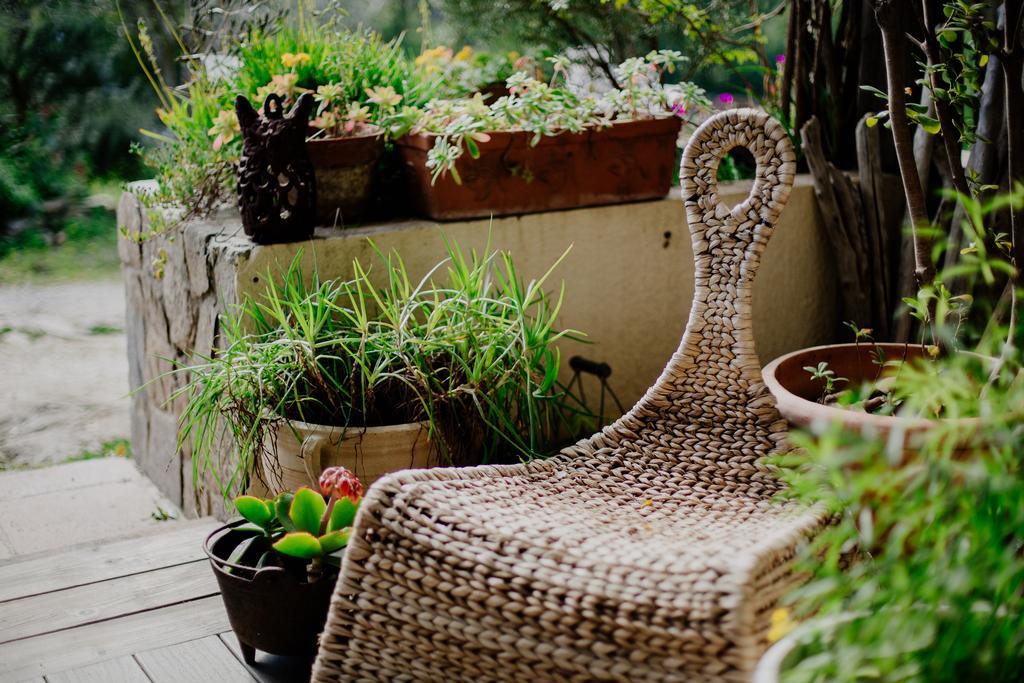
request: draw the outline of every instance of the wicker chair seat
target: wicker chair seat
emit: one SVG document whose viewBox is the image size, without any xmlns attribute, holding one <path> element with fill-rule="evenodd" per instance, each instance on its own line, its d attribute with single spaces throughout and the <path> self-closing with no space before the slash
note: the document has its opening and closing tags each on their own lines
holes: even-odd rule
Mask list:
<svg viewBox="0 0 1024 683">
<path fill-rule="evenodd" d="M 596 435 L 547 460 L 518 465 L 405 471 L 378 480 L 364 499 L 345 558 L 314 672 L 316 681 L 746 681 L 763 648 L 771 609 L 794 580 L 788 567 L 800 541 L 821 523 L 820 513 L 771 500 L 781 487 L 763 457 L 777 450 L 786 428 L 762 382 L 750 330 L 750 285 L 762 251 L 791 185 L 794 169 L 792 148 L 780 126 L 761 111 L 736 110 L 711 117 L 693 136 L 684 154 L 681 177 L 695 253 L 696 289 L 683 343 L 655 384 L 630 412 Z M 714 175 L 720 156 L 736 144 L 749 147 L 759 165 L 753 190 L 746 202 L 730 210 L 718 205 Z"/>
</svg>

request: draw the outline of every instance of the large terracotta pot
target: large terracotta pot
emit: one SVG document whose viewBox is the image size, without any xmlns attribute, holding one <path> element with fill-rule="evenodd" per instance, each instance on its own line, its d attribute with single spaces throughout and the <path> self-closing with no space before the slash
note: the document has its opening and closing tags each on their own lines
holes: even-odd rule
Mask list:
<svg viewBox="0 0 1024 683">
<path fill-rule="evenodd" d="M 348 138 L 311 139 L 306 142 L 307 152 L 314 167 L 317 197 L 316 206 L 316 219 L 319 224 L 330 226 L 343 226 L 366 215 L 372 195 L 375 166 L 384 149 L 383 140 L 379 132 Z"/>
<path fill-rule="evenodd" d="M 284 491 L 293 491 L 301 486 L 316 486 L 321 472 L 328 467 L 343 466 L 354 472 L 367 487 L 386 474 L 405 469 L 421 469 L 436 465 L 436 451 L 428 437 L 429 425 L 424 422 L 370 428 L 352 427 L 345 428 L 311 424 L 297 421 L 280 421 L 275 430 L 268 434 L 262 458 L 262 471 L 272 494 Z"/>
<path fill-rule="evenodd" d="M 534 147 L 529 144 L 534 134 L 526 132 L 490 132 L 490 141 L 478 143 L 480 156 L 474 160 L 467 152 L 455 164 L 463 184 L 457 184 L 450 173 L 431 183 L 431 169 L 426 167 L 427 156 L 437 137 L 430 134 L 409 135 L 399 139 L 396 144 L 407 170 L 410 194 L 417 211 L 433 219 L 448 220 L 527 213 L 659 198 L 667 195 L 672 181 L 680 120 L 675 117 L 617 123 L 608 128 L 544 137 Z"/>
<path fill-rule="evenodd" d="M 765 385 L 775 398 L 779 413 L 795 428 L 810 428 L 839 422 L 845 429 L 887 440 L 897 430 L 907 452 L 912 452 L 919 444 L 924 434 L 938 423 L 928 419 L 879 415 L 818 403 L 822 388 L 821 382 L 813 379 L 804 367 L 826 362 L 837 376 L 847 378 L 853 386 L 879 379 L 883 370 L 872 361 L 871 353 L 879 346 L 888 360 L 916 360 L 925 356 L 925 348 L 919 345 L 861 343 L 828 345 L 803 349 L 781 356 L 765 366 L 762 372 Z M 974 418 L 964 418 L 963 422 L 971 422 Z"/>
</svg>

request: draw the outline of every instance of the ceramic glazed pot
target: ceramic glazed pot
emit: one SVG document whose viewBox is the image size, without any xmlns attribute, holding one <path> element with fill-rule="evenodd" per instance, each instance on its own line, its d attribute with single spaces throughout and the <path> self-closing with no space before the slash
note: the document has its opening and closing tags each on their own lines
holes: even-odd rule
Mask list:
<svg viewBox="0 0 1024 683">
<path fill-rule="evenodd" d="M 331 597 L 337 577 L 337 569 L 325 567 L 323 576 L 314 583 L 307 583 L 301 561 L 294 568 L 268 567 L 257 569 L 230 563 L 226 560 L 239 543 L 256 533 L 236 529 L 246 521 L 240 520 L 216 529 L 206 539 L 204 547 L 217 580 L 231 626 L 237 638 L 245 661 L 254 665 L 256 650 L 278 655 L 307 657 L 312 660 L 316 653 L 318 635 L 323 629 Z"/>
<path fill-rule="evenodd" d="M 316 184 L 316 219 L 318 224 L 329 226 L 342 226 L 365 215 L 369 206 L 373 184 L 375 166 L 384 149 L 383 140 L 378 131 L 369 134 L 350 138 L 336 138 L 307 140 L 306 149 L 314 168 Z"/>
<path fill-rule="evenodd" d="M 536 146 L 529 145 L 534 134 L 526 132 L 491 132 L 489 141 L 478 143 L 480 155 L 476 160 L 465 153 L 456 166 L 463 183 L 457 184 L 449 173 L 431 183 L 431 170 L 426 165 L 428 152 L 433 148 L 436 136 L 429 134 L 410 135 L 399 139 L 396 144 L 406 168 L 411 198 L 418 212 L 436 220 L 450 220 L 497 215 L 509 215 L 660 198 L 668 193 L 672 181 L 680 120 L 675 117 L 617 123 L 608 128 L 543 137 Z"/>
<path fill-rule="evenodd" d="M 317 425 L 295 421 L 283 421 L 267 436 L 261 468 L 272 493 L 294 490 L 301 486 L 316 486 L 321 472 L 328 467 L 343 466 L 355 473 L 367 488 L 383 475 L 405 469 L 421 469 L 436 465 L 436 452 L 428 438 L 429 428 L 426 422 L 367 428 L 353 427 L 346 428 Z"/>
</svg>

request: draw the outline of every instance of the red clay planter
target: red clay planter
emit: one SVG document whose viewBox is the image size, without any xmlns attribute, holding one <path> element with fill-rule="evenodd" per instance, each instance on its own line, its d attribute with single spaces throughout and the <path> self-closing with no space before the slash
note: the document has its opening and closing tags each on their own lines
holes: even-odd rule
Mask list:
<svg viewBox="0 0 1024 683">
<path fill-rule="evenodd" d="M 840 377 L 847 378 L 852 386 L 879 379 L 882 370 L 873 361 L 871 354 L 877 346 L 883 350 L 887 359 L 913 361 L 925 356 L 924 347 L 917 345 L 866 342 L 859 344 L 837 344 L 802 349 L 776 359 L 763 368 L 764 383 L 775 398 L 779 412 L 793 427 L 808 428 L 820 423 L 841 422 L 846 429 L 859 432 L 872 428 L 884 438 L 894 429 L 901 429 L 908 433 L 921 432 L 933 426 L 935 422 L 921 418 L 907 418 L 874 414 L 821 404 L 817 400 L 822 390 L 822 383 L 814 378 L 802 368 L 824 362 Z"/>
<path fill-rule="evenodd" d="M 383 139 L 377 131 L 370 134 L 347 138 L 332 138 L 307 140 L 306 149 L 314 168 L 317 188 L 316 219 L 318 224 L 330 226 L 342 224 L 365 217 L 371 197 L 375 166 L 384 149 Z"/>
<path fill-rule="evenodd" d="M 411 200 L 419 213 L 437 220 L 449 220 L 518 214 L 661 198 L 668 193 L 672 180 L 680 121 L 675 117 L 617 123 L 608 128 L 543 137 L 536 146 L 529 145 L 534 134 L 526 132 L 490 132 L 490 141 L 479 143 L 480 157 L 474 160 L 467 152 L 457 163 L 461 186 L 448 173 L 431 183 L 431 169 L 426 167 L 427 156 L 437 137 L 431 134 L 408 135 L 398 140 L 397 145 L 407 172 Z"/>
</svg>

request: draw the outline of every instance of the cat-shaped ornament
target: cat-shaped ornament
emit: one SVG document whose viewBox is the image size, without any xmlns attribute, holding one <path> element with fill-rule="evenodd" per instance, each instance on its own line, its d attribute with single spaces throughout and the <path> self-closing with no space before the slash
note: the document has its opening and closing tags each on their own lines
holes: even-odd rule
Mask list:
<svg viewBox="0 0 1024 683">
<path fill-rule="evenodd" d="M 261 116 L 246 97 L 240 95 L 236 98 L 235 107 L 243 138 L 243 148 L 238 167 L 237 189 L 244 230 L 255 243 L 264 244 L 300 241 L 312 237 L 315 223 L 316 191 L 314 170 L 306 150 L 305 141 L 309 117 L 314 105 L 312 94 L 304 93 L 286 116 L 281 99 L 277 94 L 267 95 Z"/>
</svg>

